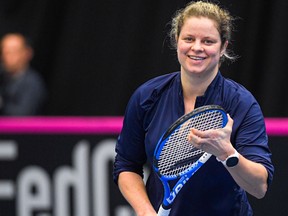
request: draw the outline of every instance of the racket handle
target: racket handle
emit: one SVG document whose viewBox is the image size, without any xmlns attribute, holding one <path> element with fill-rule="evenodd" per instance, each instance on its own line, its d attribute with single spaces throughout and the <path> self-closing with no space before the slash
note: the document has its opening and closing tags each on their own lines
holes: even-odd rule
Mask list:
<svg viewBox="0 0 288 216">
<path fill-rule="evenodd" d="M 213 155 L 209 153 L 207 153 L 205 152 L 201 157 L 200 159 L 199 157 L 199 161 L 203 163 L 204 163 Z"/>
<path fill-rule="evenodd" d="M 165 209 L 161 206 L 163 205 L 161 205 L 158 211 L 157 216 L 169 216 L 169 214 L 171 209 Z"/>
</svg>

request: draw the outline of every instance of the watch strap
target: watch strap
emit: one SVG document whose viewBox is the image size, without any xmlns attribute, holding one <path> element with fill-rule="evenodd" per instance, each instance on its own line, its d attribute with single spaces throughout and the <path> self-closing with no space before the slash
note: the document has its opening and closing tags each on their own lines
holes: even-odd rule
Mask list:
<svg viewBox="0 0 288 216">
<path fill-rule="evenodd" d="M 217 161 L 221 162 L 224 166 L 229 167 L 233 167 L 237 165 L 239 160 L 239 154 L 235 149 L 235 152 L 231 155 L 230 155 L 223 161 L 219 159 L 216 156 Z"/>
</svg>

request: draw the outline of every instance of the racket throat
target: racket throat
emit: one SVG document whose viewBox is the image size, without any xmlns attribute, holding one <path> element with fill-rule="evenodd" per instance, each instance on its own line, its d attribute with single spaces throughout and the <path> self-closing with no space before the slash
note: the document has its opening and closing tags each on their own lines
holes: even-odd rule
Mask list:
<svg viewBox="0 0 288 216">
<path fill-rule="evenodd" d="M 167 206 L 167 207 L 171 205 L 182 188 L 186 183 L 189 179 L 190 178 L 186 175 L 182 177 L 173 188 L 170 193 L 165 200 L 165 206 Z"/>
</svg>

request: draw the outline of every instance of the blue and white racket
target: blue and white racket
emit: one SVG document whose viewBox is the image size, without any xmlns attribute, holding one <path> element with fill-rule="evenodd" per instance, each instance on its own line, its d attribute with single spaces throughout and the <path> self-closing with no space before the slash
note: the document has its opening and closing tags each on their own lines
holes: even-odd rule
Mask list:
<svg viewBox="0 0 288 216">
<path fill-rule="evenodd" d="M 203 131 L 222 128 L 227 124 L 228 118 L 226 112 L 219 105 L 209 105 L 200 107 L 189 113 L 181 117 L 169 127 L 159 141 L 154 152 L 153 167 L 162 182 L 164 189 L 164 197 L 161 205 L 158 211 L 158 216 L 168 216 L 170 212 L 173 202 L 181 189 L 190 178 L 212 155 L 196 148 L 190 143 L 189 143 L 187 138 L 191 128 L 194 128 Z M 178 182 L 175 184 L 171 185 L 171 181 Z"/>
</svg>

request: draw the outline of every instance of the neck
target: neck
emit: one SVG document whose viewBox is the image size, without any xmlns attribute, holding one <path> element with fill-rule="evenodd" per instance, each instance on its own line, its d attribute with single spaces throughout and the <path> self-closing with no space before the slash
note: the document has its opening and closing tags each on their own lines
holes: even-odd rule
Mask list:
<svg viewBox="0 0 288 216">
<path fill-rule="evenodd" d="M 20 76 L 22 76 L 22 74 L 24 74 L 28 67 L 24 67 L 20 68 L 10 68 L 10 71 L 8 68 L 7 71 L 11 77 L 16 78 Z"/>
<path fill-rule="evenodd" d="M 208 76 L 196 74 L 188 74 L 184 72 L 181 71 L 181 80 L 182 84 L 183 92 L 184 97 L 195 97 L 204 95 L 205 92 L 208 87 L 217 75 L 218 71 L 213 73 Z"/>
<path fill-rule="evenodd" d="M 196 99 L 198 96 L 202 96 L 204 95 L 206 90 L 216 76 L 218 71 L 215 73 L 209 75 L 211 76 L 205 76 L 197 74 L 188 74 L 182 71 L 181 72 L 181 78 L 183 93 L 184 100 L 185 112 L 186 113 L 193 111 L 195 106 Z"/>
</svg>

